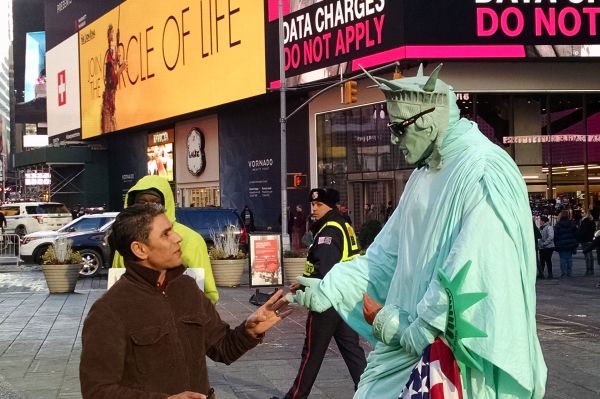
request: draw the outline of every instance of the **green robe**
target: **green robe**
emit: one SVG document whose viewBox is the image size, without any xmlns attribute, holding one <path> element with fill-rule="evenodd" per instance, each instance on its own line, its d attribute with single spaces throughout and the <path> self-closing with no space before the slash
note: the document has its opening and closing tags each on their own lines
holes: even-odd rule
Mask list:
<svg viewBox="0 0 600 399">
<path fill-rule="evenodd" d="M 483 363 L 483 372 L 465 366 L 461 372 L 466 398 L 540 398 L 544 396 L 547 371 L 537 336 L 535 314 L 536 307 L 535 288 L 536 266 L 531 216 L 526 187 L 518 169 L 506 152 L 483 136 L 474 123 L 461 119 L 450 125 L 440 151 L 443 163 L 441 169 L 419 169 L 414 171 L 393 214 L 364 256 L 336 265 L 320 284 L 320 288 L 336 309 L 353 328 L 372 342 L 376 342 L 372 326 L 365 322 L 362 312 L 362 293 L 366 292 L 388 308 L 395 306 L 409 314 L 409 321 L 423 322 L 434 335 L 443 335 L 447 322 L 448 298 L 438 279 L 438 270 L 443 270 L 451 278 L 469 261 L 473 262 L 463 286 L 463 293 L 487 293 L 486 297 L 465 312 L 466 319 L 488 335 L 484 338 L 471 338 L 463 340 L 464 345 Z M 378 341 L 370 355 L 355 398 L 398 398 L 419 357 L 410 354 L 394 340 L 388 345 Z"/>
<path fill-rule="evenodd" d="M 217 303 L 219 297 L 212 271 L 206 243 L 200 234 L 186 226 L 177 222 L 175 218 L 175 203 L 172 191 L 168 182 L 165 178 L 153 175 L 149 175 L 142 178 L 129 190 L 125 198 L 124 208 L 131 204 L 129 200 L 131 192 L 146 190 L 152 188 L 159 190 L 163 195 L 165 203 L 166 215 L 173 224 L 174 231 L 182 237 L 181 246 L 183 264 L 188 267 L 204 269 L 204 293 L 212 303 Z M 112 267 L 124 267 L 123 258 L 117 251 L 115 254 Z"/>
</svg>

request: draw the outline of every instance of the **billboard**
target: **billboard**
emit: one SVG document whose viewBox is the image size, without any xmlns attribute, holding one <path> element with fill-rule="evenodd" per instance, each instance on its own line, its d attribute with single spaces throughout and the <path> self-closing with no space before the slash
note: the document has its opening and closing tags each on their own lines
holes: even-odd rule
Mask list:
<svg viewBox="0 0 600 399">
<path fill-rule="evenodd" d="M 151 8 L 144 0 L 129 0 L 79 31 L 82 126 L 83 139 L 90 137 L 199 110 L 265 93 L 264 9 L 263 0 L 219 0 L 192 2 L 181 0 L 153 3 Z"/>
<path fill-rule="evenodd" d="M 341 72 L 357 71 L 360 65 L 368 67 L 404 59 L 474 59 L 497 58 L 503 59 L 551 57 L 600 57 L 600 36 L 597 31 L 600 20 L 600 6 L 577 0 L 558 0 L 553 2 L 472 0 L 428 0 L 410 1 L 388 0 L 303 0 L 285 0 L 284 35 L 286 77 L 303 77 L 294 84 L 336 75 Z M 267 14 L 267 80 L 273 88 L 278 85 L 278 1 L 269 0 Z"/>
<path fill-rule="evenodd" d="M 80 95 L 79 78 L 78 45 L 78 36 L 75 34 L 57 46 L 46 52 L 47 66 L 47 76 L 46 80 L 47 90 L 47 112 L 48 134 L 51 137 L 59 134 L 76 130 L 80 128 L 80 106 L 79 99 Z"/>
<path fill-rule="evenodd" d="M 43 84 L 45 79 L 45 60 L 44 56 L 46 51 L 45 38 L 45 32 L 26 32 L 26 39 L 25 71 L 24 100 L 25 102 L 33 100 L 38 97 L 36 94 L 36 86 Z"/>
<path fill-rule="evenodd" d="M 44 20 L 46 35 L 47 48 L 51 49 L 70 37 L 81 29 L 121 3 L 124 0 L 104 0 L 100 1 L 78 0 L 45 0 L 44 5 Z"/>
</svg>

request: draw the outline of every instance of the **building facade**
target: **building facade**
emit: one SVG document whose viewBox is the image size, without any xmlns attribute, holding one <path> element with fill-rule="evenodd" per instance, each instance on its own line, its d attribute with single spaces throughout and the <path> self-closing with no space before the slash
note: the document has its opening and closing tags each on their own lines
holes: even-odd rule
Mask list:
<svg viewBox="0 0 600 399">
<path fill-rule="evenodd" d="M 462 4 L 379 0 L 335 1 L 284 1 L 284 65 L 289 113 L 311 96 L 332 85 L 287 121 L 287 172 L 309 176 L 308 186 L 287 189 L 288 205 L 306 205 L 309 186 L 324 185 L 336 187 L 360 227 L 367 210 L 382 222 L 399 199 L 412 170 L 389 140 L 388 118 L 382 94 L 360 75 L 361 68 L 378 69 L 374 73 L 390 78 L 395 66 L 406 76 L 414 75 L 421 61 L 427 72 L 443 60 L 442 78 L 458 92 L 462 114 L 478 123 L 482 131 L 515 159 L 527 183 L 533 206 L 545 207 L 547 199 L 581 203 L 583 207 L 593 207 L 600 192 L 597 181 L 598 98 L 600 93 L 598 36 L 594 32 L 600 9 L 592 4 Z M 260 228 L 278 230 L 281 224 L 281 176 L 279 92 L 278 1 L 253 0 L 249 2 L 215 1 L 190 4 L 183 1 L 164 2 L 149 8 L 146 1 L 47 2 L 48 135 L 51 145 L 79 144 L 107 152 L 106 194 L 110 209 L 120 209 L 125 192 L 142 176 L 152 172 L 169 178 L 179 206 L 251 207 Z M 342 105 L 338 82 L 353 76 L 358 80 L 358 102 Z M 464 24 L 452 23 L 459 15 Z"/>
</svg>

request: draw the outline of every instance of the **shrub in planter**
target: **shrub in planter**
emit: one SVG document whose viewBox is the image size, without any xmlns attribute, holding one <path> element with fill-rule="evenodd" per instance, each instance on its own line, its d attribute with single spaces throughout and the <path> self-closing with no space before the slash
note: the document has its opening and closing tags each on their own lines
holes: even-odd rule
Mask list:
<svg viewBox="0 0 600 399">
<path fill-rule="evenodd" d="M 82 263 L 82 258 L 79 252 L 71 250 L 71 241 L 63 238 L 58 238 L 45 252 L 42 257 L 42 268 L 50 293 L 66 293 L 74 291 L 77 281 Z"/>
<path fill-rule="evenodd" d="M 233 229 L 226 229 L 222 235 L 215 232 L 211 232 L 211 236 L 214 246 L 209 250 L 209 254 L 214 278 L 217 286 L 231 287 L 240 285 L 244 268 L 247 264 L 246 255 L 240 248 L 239 243 L 239 237 Z"/>
</svg>

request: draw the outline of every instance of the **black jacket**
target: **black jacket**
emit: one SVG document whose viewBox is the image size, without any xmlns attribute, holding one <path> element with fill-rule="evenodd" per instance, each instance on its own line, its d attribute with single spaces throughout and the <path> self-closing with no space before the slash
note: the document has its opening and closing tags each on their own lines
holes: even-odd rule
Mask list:
<svg viewBox="0 0 600 399">
<path fill-rule="evenodd" d="M 554 233 L 555 251 L 571 251 L 575 249 L 578 245 L 577 236 L 577 228 L 572 222 L 567 219 L 561 219 L 554 227 Z"/>
<path fill-rule="evenodd" d="M 594 234 L 596 230 L 596 226 L 594 221 L 589 218 L 584 218 L 581 222 L 578 232 L 578 241 L 582 243 L 592 242 L 594 239 Z"/>
<path fill-rule="evenodd" d="M 591 244 L 592 245 L 584 246 L 583 249 L 583 253 L 586 254 L 591 251 L 595 249 L 599 250 L 600 248 L 600 236 L 596 237 L 595 237 Z"/>
<path fill-rule="evenodd" d="M 327 226 L 321 230 L 321 229 L 328 221 L 335 221 L 344 226 L 345 220 L 343 216 L 336 210 L 332 209 L 319 220 L 314 223 L 311 227 L 314 239 L 312 244 L 309 249 L 307 261 L 313 265 L 314 269 L 310 275 L 312 277 L 321 279 L 330 271 L 332 267 L 342 259 L 344 243 L 345 238 L 341 230 L 332 226 Z"/>
</svg>

